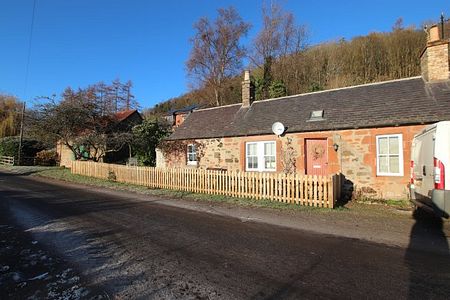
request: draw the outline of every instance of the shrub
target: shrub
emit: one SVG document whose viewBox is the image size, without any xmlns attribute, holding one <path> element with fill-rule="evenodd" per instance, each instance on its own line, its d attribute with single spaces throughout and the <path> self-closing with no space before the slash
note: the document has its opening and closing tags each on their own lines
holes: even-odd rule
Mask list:
<svg viewBox="0 0 450 300">
<path fill-rule="evenodd" d="M 13 156 L 16 158 L 18 157 L 19 137 L 17 136 L 13 136 L 0 139 L 0 155 L 7 156 Z M 32 139 L 24 138 L 22 142 L 22 157 L 30 157 L 34 158 L 37 153 L 45 149 L 45 146 L 41 142 Z"/>
<path fill-rule="evenodd" d="M 57 154 L 55 150 L 43 150 L 39 152 L 38 152 L 35 157 L 35 164 L 37 165 L 48 166 L 52 166 L 56 165 L 57 158 Z"/>
<path fill-rule="evenodd" d="M 108 180 L 111 181 L 116 181 L 117 177 L 116 179 L 116 175 L 114 171 L 109 171 L 108 174 Z"/>
<path fill-rule="evenodd" d="M 269 94 L 270 98 L 275 98 L 282 97 L 287 95 L 287 90 L 286 86 L 283 81 L 280 80 L 276 80 L 272 82 L 269 87 Z"/>
<path fill-rule="evenodd" d="M 141 124 L 134 127 L 133 130 L 133 135 L 134 137 L 132 146 L 134 151 L 135 156 L 138 160 L 139 164 L 147 166 L 156 166 L 156 153 L 155 149 L 162 139 L 169 134 L 167 125 L 150 119 L 146 119 Z"/>
</svg>

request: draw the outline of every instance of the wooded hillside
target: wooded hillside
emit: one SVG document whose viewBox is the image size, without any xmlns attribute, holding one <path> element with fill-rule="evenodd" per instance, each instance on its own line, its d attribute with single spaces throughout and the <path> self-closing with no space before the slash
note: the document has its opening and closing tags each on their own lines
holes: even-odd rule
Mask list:
<svg viewBox="0 0 450 300">
<path fill-rule="evenodd" d="M 412 26 L 404 27 L 401 17 L 396 21 L 390 32 L 375 32 L 348 40 L 343 39 L 310 46 L 306 45 L 307 31 L 304 25 L 296 25 L 293 14 L 284 12 L 280 6 L 274 6 L 267 10 L 263 10 L 263 28 L 246 48 L 256 94 L 256 100 L 279 97 L 355 85 L 410 77 L 420 75 L 420 55 L 426 44 L 426 30 Z M 204 108 L 241 102 L 242 68 L 234 71 L 234 75 L 221 79 L 221 86 L 214 86 L 205 81 L 198 88 L 178 97 L 159 103 L 147 111 L 148 114 L 163 114 L 172 109 L 177 109 L 193 104 L 198 104 Z M 223 32 L 224 28 L 214 28 L 215 23 L 211 22 L 208 30 L 196 35 L 189 63 L 198 49 L 197 37 L 203 38 L 209 34 L 213 35 L 214 31 Z M 448 19 L 445 23 L 445 37 L 450 37 L 450 24 Z M 216 23 L 223 24 L 220 13 Z M 231 24 L 230 28 L 236 28 L 237 24 Z M 214 53 L 206 47 L 213 58 Z M 212 44 L 213 50 L 217 50 L 217 46 Z M 235 19 L 242 22 L 237 14 Z M 218 102 L 217 92 L 221 94 Z M 238 42 L 240 36 L 233 41 Z M 233 14 L 237 12 L 231 9 Z"/>
<path fill-rule="evenodd" d="M 387 33 L 372 33 L 366 36 L 357 37 L 349 41 L 343 40 L 325 43 L 310 47 L 303 51 L 283 57 L 273 62 L 273 82 L 281 84 L 281 92 L 270 96 L 283 96 L 283 86 L 287 95 L 291 95 L 308 92 L 355 85 L 359 84 L 396 79 L 420 75 L 420 63 L 419 56 L 425 45 L 426 35 L 424 31 L 413 28 L 399 28 Z M 208 86 L 158 104 L 150 111 L 156 114 L 166 112 L 171 109 L 183 107 L 192 104 L 200 104 L 204 106 L 214 106 L 214 95 Z M 223 104 L 230 104 L 240 102 L 241 76 L 237 76 L 226 81 L 226 85 L 223 91 Z M 252 76 L 256 83 L 262 75 L 262 68 L 252 69 Z M 257 93 L 256 97 L 259 101 L 262 97 Z"/>
</svg>

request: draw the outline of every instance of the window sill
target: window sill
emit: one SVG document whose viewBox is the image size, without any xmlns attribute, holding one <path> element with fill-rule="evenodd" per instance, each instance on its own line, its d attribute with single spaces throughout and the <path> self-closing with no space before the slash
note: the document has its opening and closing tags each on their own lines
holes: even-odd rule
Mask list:
<svg viewBox="0 0 450 300">
<path fill-rule="evenodd" d="M 377 175 L 375 176 L 380 177 L 402 177 L 405 175 L 403 174 L 387 173 L 377 173 Z"/>
</svg>

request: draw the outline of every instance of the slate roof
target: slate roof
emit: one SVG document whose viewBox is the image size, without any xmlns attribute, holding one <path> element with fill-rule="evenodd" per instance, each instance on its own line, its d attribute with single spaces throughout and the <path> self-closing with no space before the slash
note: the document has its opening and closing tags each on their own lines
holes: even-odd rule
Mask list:
<svg viewBox="0 0 450 300">
<path fill-rule="evenodd" d="M 404 79 L 311 93 L 254 102 L 249 108 L 243 108 L 240 103 L 232 105 L 193 111 L 168 139 L 175 140 L 201 138 L 212 138 L 268 134 L 272 134 L 271 127 L 274 122 L 282 122 L 287 128 L 287 133 L 298 132 L 307 132 L 346 129 L 381 127 L 431 123 L 443 120 L 450 120 L 450 81 L 435 83 L 425 83 L 421 76 Z M 324 110 L 324 120 L 318 121 L 309 121 L 311 112 L 315 110 Z"/>
<path fill-rule="evenodd" d="M 167 115 L 171 115 L 181 113 L 187 113 L 199 108 L 200 106 L 196 104 L 194 104 L 183 108 L 177 109 L 173 109 L 167 112 Z"/>
</svg>

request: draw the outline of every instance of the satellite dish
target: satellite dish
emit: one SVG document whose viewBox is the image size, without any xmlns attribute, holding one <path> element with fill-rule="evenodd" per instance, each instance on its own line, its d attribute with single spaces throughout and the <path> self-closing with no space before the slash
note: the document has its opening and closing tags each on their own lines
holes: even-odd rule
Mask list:
<svg viewBox="0 0 450 300">
<path fill-rule="evenodd" d="M 279 136 L 283 134 L 285 131 L 285 126 L 280 122 L 274 122 L 272 126 L 272 130 L 274 134 Z"/>
</svg>

